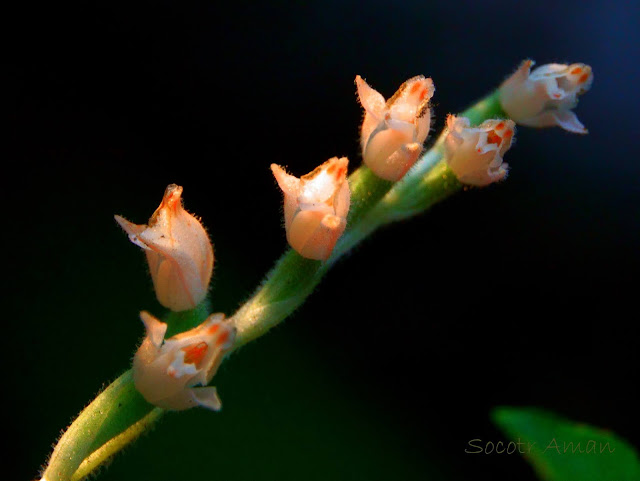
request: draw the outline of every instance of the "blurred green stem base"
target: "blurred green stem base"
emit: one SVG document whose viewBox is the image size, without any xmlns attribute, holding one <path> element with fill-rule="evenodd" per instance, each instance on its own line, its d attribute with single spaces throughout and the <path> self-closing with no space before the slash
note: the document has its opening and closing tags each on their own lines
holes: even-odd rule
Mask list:
<svg viewBox="0 0 640 481">
<path fill-rule="evenodd" d="M 156 409 L 144 400 L 134 386 L 131 369 L 119 377 L 97 396 L 95 400 L 84 409 L 63 435 L 54 449 L 43 477 L 49 481 L 58 480 L 82 479 L 75 473 L 79 471 L 88 474 L 113 454 L 137 437 L 142 431 L 134 427 L 140 423 Z M 132 436 L 125 434 L 131 429 Z M 121 442 L 116 442 L 119 437 Z M 109 449 L 103 449 L 110 445 Z M 102 454 L 98 453 L 102 449 Z"/>
<path fill-rule="evenodd" d="M 290 248 L 286 251 L 251 298 L 233 316 L 238 333 L 234 349 L 258 338 L 287 317 L 302 304 L 332 265 L 343 255 L 381 226 L 421 213 L 450 195 L 461 190 L 462 186 L 448 168 L 443 158 L 443 144 L 445 132 L 400 181 L 394 183 L 377 178 L 365 165 L 360 167 L 350 175 L 351 203 L 347 229 L 337 244 L 329 260 L 324 263 L 303 258 Z M 48 462 L 42 478 L 51 481 L 76 481 L 86 476 L 152 426 L 164 412 L 145 401 L 134 387 L 131 369 L 122 375 L 97 396 L 79 415 L 59 440 Z M 165 320 L 168 325 L 167 338 L 192 328 L 203 322 L 211 310 L 207 301 L 193 310 L 169 314 Z M 495 92 L 461 114 L 468 117 L 473 125 L 490 118 L 505 118 Z"/>
</svg>

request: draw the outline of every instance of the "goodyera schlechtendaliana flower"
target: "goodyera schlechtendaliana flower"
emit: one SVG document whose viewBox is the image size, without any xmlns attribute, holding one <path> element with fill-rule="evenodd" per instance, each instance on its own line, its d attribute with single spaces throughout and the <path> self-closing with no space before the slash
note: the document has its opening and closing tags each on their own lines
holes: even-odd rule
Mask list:
<svg viewBox="0 0 640 481">
<path fill-rule="evenodd" d="M 136 225 L 119 216 L 115 216 L 116 220 L 129 236 L 132 242 L 145 250 L 150 271 L 158 301 L 164 306 L 174 311 L 180 311 L 195 308 L 206 296 L 212 274 L 214 259 L 213 248 L 206 231 L 197 218 L 190 214 L 183 208 L 181 196 L 183 188 L 172 183 L 166 189 L 162 202 L 150 219 L 148 225 Z"/>
<path fill-rule="evenodd" d="M 534 61 L 526 60 L 521 65 L 517 71 L 503 83 L 499 89 L 499 98 L 503 109 L 516 123 L 532 127 L 548 127 L 557 125 L 566 130 L 575 133 L 586 134 L 587 130 L 572 110 L 578 103 L 577 97 L 587 91 L 591 86 L 593 79 L 591 67 L 581 63 L 567 64 L 549 64 L 543 65 L 531 71 Z"/>
<path fill-rule="evenodd" d="M 167 325 L 143 310 L 140 315 L 146 329 L 146 335 L 133 360 L 133 376 L 135 387 L 149 403 L 165 409 L 182 410 L 197 406 L 201 406 L 218 411 L 222 406 L 215 387 L 207 387 L 217 370 L 225 353 L 232 347 L 235 337 L 235 329 L 230 321 L 224 321 L 224 314 L 212 314 L 199 326 L 165 340 Z M 193 387 L 199 384 L 204 387 Z"/>
<path fill-rule="evenodd" d="M 447 127 L 448 131 L 445 143 L 445 157 L 449 167 L 454 173 L 460 182 L 468 185 L 485 186 L 491 183 L 502 180 L 507 175 L 508 165 L 503 163 L 503 156 L 512 144 L 515 125 L 512 120 L 487 120 L 477 127 L 470 127 L 470 122 L 468 118 L 449 115 L 447 119 Z"/>
<path fill-rule="evenodd" d="M 365 111 L 361 132 L 361 146 L 364 163 L 380 178 L 391 181 L 396 181 L 403 177 L 419 157 L 430 129 L 431 117 L 429 102 L 435 91 L 433 81 L 423 76 L 416 76 L 404 82 L 393 96 L 386 101 L 382 95 L 372 88 L 358 75 L 355 81 L 360 102 Z"/>
<path fill-rule="evenodd" d="M 342 234 L 346 226 L 346 219 L 350 204 L 350 189 L 346 177 L 349 159 L 333 157 L 299 179 L 286 173 L 284 169 L 275 164 L 271 164 L 271 169 L 284 195 L 284 215 L 287 240 L 291 247 L 303 257 L 316 260 L 324 260 L 328 259 L 338 239 Z"/>
</svg>

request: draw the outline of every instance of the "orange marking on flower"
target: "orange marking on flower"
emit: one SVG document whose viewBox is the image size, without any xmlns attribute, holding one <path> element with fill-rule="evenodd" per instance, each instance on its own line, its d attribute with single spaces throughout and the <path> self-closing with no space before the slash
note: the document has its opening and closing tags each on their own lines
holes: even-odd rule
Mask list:
<svg viewBox="0 0 640 481">
<path fill-rule="evenodd" d="M 560 98 L 561 96 L 561 94 L 559 93 L 555 93 L 553 96 L 556 98 Z"/>
<path fill-rule="evenodd" d="M 221 346 L 227 342 L 229 337 L 229 333 L 227 330 L 219 335 L 217 341 L 216 339 L 216 344 L 217 346 Z"/>
<path fill-rule="evenodd" d="M 422 87 L 422 85 L 418 82 L 416 82 L 412 87 L 410 93 L 412 94 L 416 94 Z"/>
<path fill-rule="evenodd" d="M 509 138 L 513 135 L 513 131 L 509 129 L 507 129 L 504 134 L 503 137 L 504 139 L 508 139 Z"/>
<path fill-rule="evenodd" d="M 338 180 L 343 176 L 344 176 L 346 172 L 346 168 L 343 167 L 343 168 L 338 169 L 335 175 L 336 180 Z"/>
<path fill-rule="evenodd" d="M 589 75 L 588 73 L 584 73 L 579 79 L 579 83 L 583 83 L 587 81 L 589 77 Z"/>
<path fill-rule="evenodd" d="M 582 73 L 582 68 L 578 67 L 577 67 L 572 70 L 571 71 L 570 73 L 574 75 L 578 75 L 578 74 Z"/>
<path fill-rule="evenodd" d="M 496 125 L 495 130 L 499 130 L 503 129 L 505 125 L 504 122 L 500 122 Z"/>
<path fill-rule="evenodd" d="M 494 144 L 500 144 L 501 140 L 503 139 L 492 130 L 487 133 L 487 143 Z"/>
<path fill-rule="evenodd" d="M 327 168 L 327 173 L 329 174 L 333 173 L 336 169 L 337 167 L 335 163 L 334 163 Z"/>
<path fill-rule="evenodd" d="M 160 208 L 164 207 L 176 211 L 181 205 L 181 189 L 176 186 L 169 186 L 166 191 L 161 204 Z"/>
<path fill-rule="evenodd" d="M 220 326 L 219 324 L 214 324 L 208 328 L 207 333 L 210 334 L 215 334 L 218 330 Z"/>
<path fill-rule="evenodd" d="M 198 344 L 189 346 L 181 349 L 185 352 L 184 361 L 185 364 L 194 364 L 196 365 L 201 362 L 206 354 L 208 347 L 207 343 L 203 342 L 199 342 Z"/>
</svg>

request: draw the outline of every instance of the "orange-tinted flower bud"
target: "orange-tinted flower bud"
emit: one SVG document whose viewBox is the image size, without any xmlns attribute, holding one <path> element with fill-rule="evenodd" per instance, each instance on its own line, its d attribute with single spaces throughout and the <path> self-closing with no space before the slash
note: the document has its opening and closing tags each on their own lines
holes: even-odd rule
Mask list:
<svg viewBox="0 0 640 481">
<path fill-rule="evenodd" d="M 338 239 L 342 234 L 346 226 L 346 219 L 350 204 L 350 189 L 346 178 L 348 163 L 348 159 L 334 157 L 299 179 L 286 173 L 279 165 L 272 164 L 271 169 L 284 195 L 284 209 L 286 236 L 290 246 L 303 257 L 316 260 L 324 260 L 328 259 Z"/>
<path fill-rule="evenodd" d="M 430 129 L 431 116 L 429 102 L 433 95 L 435 88 L 432 80 L 423 76 L 416 76 L 403 83 L 394 95 L 386 101 L 382 95 L 371 87 L 358 75 L 356 81 L 358 96 L 365 113 L 361 129 L 361 146 L 364 163 L 380 178 L 391 181 L 398 181 L 414 165 L 423 149 L 423 143 L 427 137 Z"/>
<path fill-rule="evenodd" d="M 510 147 L 513 141 L 515 124 L 512 120 L 487 120 L 477 127 L 471 127 L 468 118 L 450 115 L 447 119 L 447 127 L 448 131 L 445 143 L 445 157 L 449 167 L 461 183 L 477 186 L 485 186 L 505 178 L 508 171 L 508 165 L 503 162 L 503 155 Z"/>
<path fill-rule="evenodd" d="M 190 214 L 183 208 L 181 196 L 183 188 L 172 183 L 167 187 L 161 204 L 151 217 L 147 225 L 136 225 L 117 215 L 114 218 L 127 233 L 131 241 L 145 250 L 157 298 L 162 305 L 174 311 L 180 311 L 194 308 L 205 299 L 212 273 L 214 259 L 213 248 L 206 231 L 197 218 Z"/>
</svg>

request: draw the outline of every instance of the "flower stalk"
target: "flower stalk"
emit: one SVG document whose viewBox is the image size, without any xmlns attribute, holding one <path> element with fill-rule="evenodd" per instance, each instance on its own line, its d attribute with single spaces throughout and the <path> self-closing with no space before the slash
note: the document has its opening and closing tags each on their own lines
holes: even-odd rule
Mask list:
<svg viewBox="0 0 640 481">
<path fill-rule="evenodd" d="M 419 158 L 402 179 L 395 183 L 378 177 L 366 166 L 361 166 L 350 175 L 351 203 L 345 232 L 337 242 L 328 260 L 320 261 L 305 258 L 289 247 L 253 295 L 232 316 L 237 332 L 232 351 L 261 336 L 300 307 L 331 266 L 340 258 L 379 227 L 424 211 L 463 187 L 444 161 L 444 133 L 426 153 Z M 55 481 L 78 480 L 87 475 L 149 428 L 162 416 L 163 410 L 148 403 L 134 387 L 132 371 L 128 370 L 97 396 L 95 400 L 84 409 L 60 439 L 42 476 L 42 480 Z M 212 311 L 206 299 L 194 309 L 169 313 L 163 320 L 168 324 L 167 337 L 186 331 L 202 323 Z M 487 119 L 506 117 L 500 105 L 496 91 L 459 115 L 469 118 L 471 125 L 476 125 Z"/>
<path fill-rule="evenodd" d="M 463 187 L 444 161 L 444 132 L 432 148 L 425 153 L 401 180 L 395 183 L 379 178 L 366 166 L 361 166 L 348 177 L 352 195 L 346 232 L 338 241 L 331 256 L 326 262 L 310 261 L 299 256 L 296 252 L 289 250 L 281 257 L 258 290 L 233 316 L 237 330 L 236 348 L 262 335 L 283 320 L 301 305 L 333 263 L 381 226 L 422 212 L 441 200 L 458 191 Z M 487 119 L 506 116 L 501 108 L 496 94 L 491 94 L 460 115 L 470 119 L 472 126 Z"/>
</svg>

